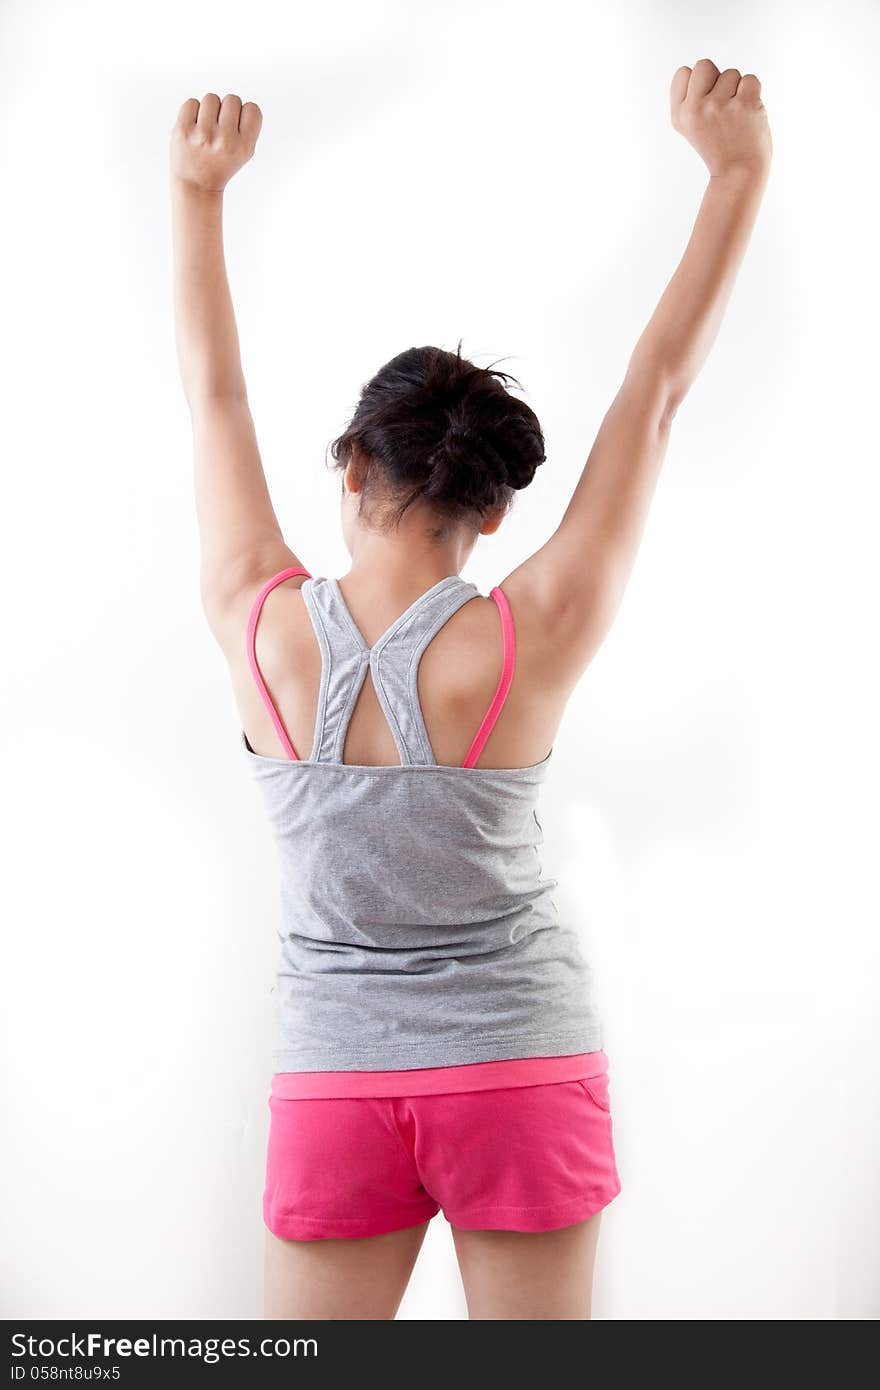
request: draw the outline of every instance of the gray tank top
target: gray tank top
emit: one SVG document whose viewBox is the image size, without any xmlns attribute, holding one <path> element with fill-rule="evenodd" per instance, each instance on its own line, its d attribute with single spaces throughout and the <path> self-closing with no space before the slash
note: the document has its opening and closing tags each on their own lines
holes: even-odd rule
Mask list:
<svg viewBox="0 0 880 1390">
<path fill-rule="evenodd" d="M 312 748 L 307 757 L 297 757 L 258 669 L 254 636 L 263 601 L 274 585 L 307 570 L 284 570 L 265 584 L 254 602 L 247 631 L 250 666 L 288 755 L 284 760 L 255 754 L 242 731 L 243 747 L 264 801 L 281 868 L 280 959 L 274 993 L 273 1071 L 399 1070 L 590 1052 L 601 1047 L 600 1025 L 590 997 L 590 974 L 573 927 L 559 922 L 553 895 L 557 880 L 542 876 L 538 848 L 543 838 L 535 807 L 551 756 L 530 767 L 501 769 L 440 765 L 434 759 L 417 693 L 419 657 L 446 620 L 479 592 L 475 585 L 451 575 L 429 589 L 369 648 L 354 622 L 335 579 L 308 577 L 301 591 L 320 646 L 322 669 Z M 347 726 L 368 669 L 398 750 L 401 764 L 369 766 L 342 763 Z M 494 702 L 467 757 L 474 763 L 511 683 L 514 638 L 511 612 L 500 589 L 493 589 L 505 633 L 505 667 Z"/>
</svg>

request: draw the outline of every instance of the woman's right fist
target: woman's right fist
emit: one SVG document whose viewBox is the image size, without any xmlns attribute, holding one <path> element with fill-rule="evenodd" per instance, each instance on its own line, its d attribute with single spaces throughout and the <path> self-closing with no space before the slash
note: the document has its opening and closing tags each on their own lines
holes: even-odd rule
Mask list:
<svg viewBox="0 0 880 1390">
<path fill-rule="evenodd" d="M 761 84 L 754 74 L 742 75 L 738 69 L 732 68 L 721 72 L 710 59 L 701 59 L 692 68 L 680 66 L 673 78 L 670 92 L 672 124 L 700 154 L 712 175 L 716 176 L 736 167 L 749 168 L 766 175 L 772 156 L 772 142 L 765 108 L 761 100 Z"/>
<path fill-rule="evenodd" d="M 262 124 L 262 112 L 253 101 L 243 104 L 237 95 L 226 95 L 222 101 L 216 93 L 207 93 L 201 101 L 191 98 L 183 103 L 171 133 L 171 173 L 183 181 L 206 191 L 219 192 L 240 168 L 252 157 Z"/>
</svg>

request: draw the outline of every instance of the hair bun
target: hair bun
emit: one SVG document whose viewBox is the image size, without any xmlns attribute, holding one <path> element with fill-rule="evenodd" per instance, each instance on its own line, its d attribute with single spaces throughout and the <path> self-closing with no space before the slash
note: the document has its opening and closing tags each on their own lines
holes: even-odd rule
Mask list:
<svg viewBox="0 0 880 1390">
<path fill-rule="evenodd" d="M 448 426 L 443 446 L 457 458 L 463 455 L 470 460 L 472 466 L 479 464 L 497 487 L 507 487 L 520 491 L 531 483 L 536 473 L 538 462 L 534 455 L 517 455 L 512 449 L 502 454 L 485 433 L 462 422 L 452 422 Z M 466 451 L 461 451 L 460 445 L 466 446 Z"/>
<path fill-rule="evenodd" d="M 375 513 L 380 529 L 388 518 L 398 524 L 409 505 L 424 498 L 443 518 L 473 520 L 473 513 L 483 515 L 508 507 L 513 492 L 528 487 L 545 456 L 543 435 L 537 417 L 528 405 L 511 394 L 507 387 L 520 387 L 515 378 L 495 367 L 481 368 L 461 357 L 461 343 L 455 354 L 433 347 L 411 348 L 397 355 L 366 383 L 349 427 L 331 448 L 338 467 L 346 467 L 357 445 L 359 463 L 365 465 L 360 512 L 375 497 Z"/>
</svg>

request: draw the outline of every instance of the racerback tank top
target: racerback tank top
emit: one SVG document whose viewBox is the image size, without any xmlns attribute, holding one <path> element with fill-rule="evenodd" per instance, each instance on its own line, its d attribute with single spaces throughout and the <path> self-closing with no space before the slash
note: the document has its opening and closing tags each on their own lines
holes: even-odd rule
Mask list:
<svg viewBox="0 0 880 1390">
<path fill-rule="evenodd" d="M 445 577 L 420 596 L 370 648 L 357 628 L 336 580 L 285 569 L 264 584 L 253 603 L 246 633 L 249 664 L 286 754 L 284 760 L 256 754 L 241 731 L 243 747 L 262 797 L 277 849 L 280 871 L 280 958 L 273 992 L 273 1092 L 290 1095 L 402 1094 L 402 1073 L 412 1074 L 412 1091 L 441 1089 L 434 1072 L 445 1068 L 450 1089 L 464 1089 L 458 1073 L 470 1073 L 479 1088 L 506 1084 L 500 1069 L 509 1062 L 510 1084 L 535 1084 L 535 1079 L 576 1079 L 606 1069 L 599 1021 L 591 997 L 589 970 L 572 927 L 559 921 L 553 894 L 557 880 L 543 877 L 538 850 L 543 838 L 535 806 L 553 751 L 539 764 L 515 768 L 477 768 L 475 763 L 502 708 L 514 674 L 515 640 L 512 613 L 501 588 L 491 590 L 502 621 L 504 660 L 495 695 L 461 766 L 436 764 L 421 709 L 417 686 L 420 655 L 447 620 L 480 591 L 457 575 Z M 254 642 L 263 601 L 277 583 L 306 574 L 301 591 L 320 648 L 321 674 L 312 746 L 305 758 L 297 755 L 259 669 Z M 400 764 L 374 766 L 342 763 L 347 728 L 368 670 L 401 760 Z M 387 1079 L 385 1091 L 369 1078 Z"/>
</svg>

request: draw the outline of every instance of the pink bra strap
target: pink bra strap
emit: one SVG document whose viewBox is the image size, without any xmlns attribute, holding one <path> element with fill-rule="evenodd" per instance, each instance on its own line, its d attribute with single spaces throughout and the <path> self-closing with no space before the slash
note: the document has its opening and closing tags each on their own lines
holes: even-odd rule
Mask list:
<svg viewBox="0 0 880 1390">
<path fill-rule="evenodd" d="M 515 632 L 512 613 L 508 601 L 501 588 L 496 586 L 491 591 L 491 596 L 497 604 L 501 617 L 503 640 L 503 662 L 501 675 L 490 706 L 476 734 L 462 766 L 471 768 L 475 765 L 504 705 L 513 678 L 516 655 Z"/>
<path fill-rule="evenodd" d="M 302 575 L 311 578 L 311 574 L 303 567 L 286 568 L 265 582 L 256 596 L 251 609 L 247 626 L 247 649 L 250 668 L 257 686 L 263 699 L 282 745 L 291 760 L 299 760 L 280 717 L 275 707 L 264 680 L 257 661 L 255 644 L 257 625 L 264 602 L 268 594 L 279 584 L 295 576 Z"/>
</svg>

